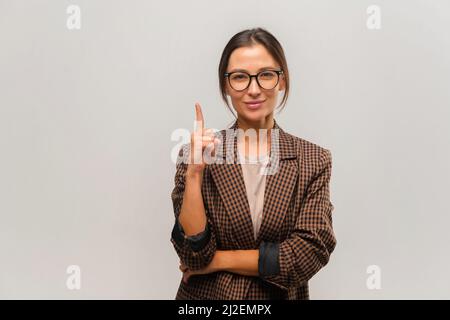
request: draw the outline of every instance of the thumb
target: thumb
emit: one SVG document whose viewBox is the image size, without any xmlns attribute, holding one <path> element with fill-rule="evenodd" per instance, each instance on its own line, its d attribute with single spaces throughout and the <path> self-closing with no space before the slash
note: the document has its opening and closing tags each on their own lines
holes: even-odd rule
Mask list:
<svg viewBox="0 0 450 320">
<path fill-rule="evenodd" d="M 190 272 L 189 271 L 185 271 L 183 274 L 183 281 L 186 285 L 187 284 L 190 276 Z"/>
</svg>

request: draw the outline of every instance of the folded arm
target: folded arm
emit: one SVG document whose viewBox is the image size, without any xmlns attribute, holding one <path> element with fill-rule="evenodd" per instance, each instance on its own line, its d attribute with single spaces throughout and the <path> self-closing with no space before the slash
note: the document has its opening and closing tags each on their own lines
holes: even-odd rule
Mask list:
<svg viewBox="0 0 450 320">
<path fill-rule="evenodd" d="M 336 245 L 336 241 L 332 227 L 332 218 L 331 214 L 334 207 L 330 201 L 329 190 L 329 184 L 331 173 L 331 153 L 326 149 L 321 155 L 318 168 L 309 185 L 293 230 L 289 237 L 280 243 L 270 242 L 262 242 L 258 250 L 216 250 L 209 266 L 200 271 L 196 274 L 224 271 L 250 276 L 256 276 L 283 289 L 287 289 L 291 287 L 297 287 L 310 279 L 323 267 L 328 263 L 330 256 Z"/>
</svg>

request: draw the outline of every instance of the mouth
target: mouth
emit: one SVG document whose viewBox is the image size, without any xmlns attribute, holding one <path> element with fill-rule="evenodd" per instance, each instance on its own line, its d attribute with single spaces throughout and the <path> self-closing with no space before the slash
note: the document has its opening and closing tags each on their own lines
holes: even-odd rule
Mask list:
<svg viewBox="0 0 450 320">
<path fill-rule="evenodd" d="M 256 100 L 254 101 L 244 102 L 247 106 L 249 109 L 254 110 L 258 109 L 262 106 L 265 101 L 266 100 Z"/>
</svg>

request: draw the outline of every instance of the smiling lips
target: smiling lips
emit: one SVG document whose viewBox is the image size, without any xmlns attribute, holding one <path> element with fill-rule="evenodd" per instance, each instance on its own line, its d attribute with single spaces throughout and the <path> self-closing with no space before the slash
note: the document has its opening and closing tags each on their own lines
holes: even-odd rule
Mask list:
<svg viewBox="0 0 450 320">
<path fill-rule="evenodd" d="M 248 108 L 254 110 L 260 108 L 265 100 L 257 100 L 253 101 L 245 102 Z"/>
</svg>

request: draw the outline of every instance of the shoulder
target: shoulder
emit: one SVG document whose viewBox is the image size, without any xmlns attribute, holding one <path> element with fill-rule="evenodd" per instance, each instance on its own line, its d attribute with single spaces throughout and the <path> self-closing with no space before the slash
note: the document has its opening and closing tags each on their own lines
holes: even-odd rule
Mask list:
<svg viewBox="0 0 450 320">
<path fill-rule="evenodd" d="M 285 132 L 297 149 L 297 155 L 300 159 L 303 164 L 310 167 L 315 167 L 319 168 L 327 165 L 331 165 L 332 159 L 332 155 L 331 150 L 324 147 L 316 143 L 294 135 L 289 133 Z"/>
</svg>

